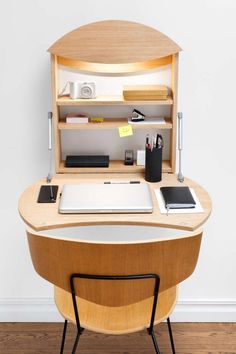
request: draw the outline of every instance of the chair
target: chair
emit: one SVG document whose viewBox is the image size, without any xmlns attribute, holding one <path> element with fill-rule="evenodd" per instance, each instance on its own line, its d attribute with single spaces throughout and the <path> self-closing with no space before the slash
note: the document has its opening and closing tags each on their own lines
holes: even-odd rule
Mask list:
<svg viewBox="0 0 236 354">
<path fill-rule="evenodd" d="M 67 325 L 67 321 L 77 324 L 77 334 L 72 351 L 75 354 L 80 336 L 85 328 L 97 332 L 113 334 L 121 334 L 135 332 L 146 328 L 153 341 L 156 353 L 160 353 L 154 332 L 154 326 L 167 318 L 168 328 L 171 342 L 172 352 L 175 353 L 174 344 L 169 317 L 175 306 L 177 298 L 177 285 L 193 273 L 195 268 L 199 253 L 202 235 L 202 231 L 197 231 L 187 236 L 170 239 L 133 243 L 90 243 L 42 235 L 29 230 L 27 234 L 32 261 L 35 269 L 40 275 L 54 285 L 55 302 L 60 312 L 65 319 L 60 353 L 63 354 Z"/>
</svg>

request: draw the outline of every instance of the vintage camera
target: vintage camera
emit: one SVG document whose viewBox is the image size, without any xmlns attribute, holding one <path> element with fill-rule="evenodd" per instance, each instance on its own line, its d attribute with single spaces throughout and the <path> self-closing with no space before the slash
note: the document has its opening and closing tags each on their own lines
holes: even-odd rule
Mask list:
<svg viewBox="0 0 236 354">
<path fill-rule="evenodd" d="M 75 82 L 70 82 L 70 98 L 75 99 L 79 98 L 86 99 L 91 99 L 96 97 L 96 92 L 95 83 L 93 82 L 88 82 L 73 81 Z"/>
</svg>

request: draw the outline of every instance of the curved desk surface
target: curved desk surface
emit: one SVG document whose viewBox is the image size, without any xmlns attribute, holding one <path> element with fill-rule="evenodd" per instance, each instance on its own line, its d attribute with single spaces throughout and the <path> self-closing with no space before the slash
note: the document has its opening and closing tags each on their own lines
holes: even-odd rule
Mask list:
<svg viewBox="0 0 236 354">
<path fill-rule="evenodd" d="M 162 181 L 157 183 L 150 183 L 151 190 L 153 201 L 153 213 L 149 214 L 62 214 L 58 214 L 59 200 L 60 193 L 63 185 L 67 183 L 102 183 L 105 181 L 123 181 L 138 180 L 142 183 L 147 183 L 144 179 L 142 174 L 123 174 L 119 175 L 109 174 L 95 174 L 67 175 L 54 175 L 51 185 L 59 185 L 58 195 L 56 203 L 46 204 L 37 203 L 38 194 L 41 185 L 46 185 L 45 179 L 40 180 L 26 189 L 20 197 L 19 206 L 19 211 L 21 216 L 25 223 L 36 231 L 48 230 L 58 228 L 64 228 L 78 226 L 107 225 L 122 225 L 145 226 L 151 226 L 184 230 L 191 231 L 195 230 L 201 226 L 208 218 L 211 212 L 211 201 L 207 192 L 199 185 L 195 182 L 187 178 L 181 184 L 177 179 L 176 175 L 170 174 L 163 174 Z M 161 214 L 156 198 L 154 190 L 162 186 L 188 186 L 194 190 L 204 210 L 202 213 L 182 214 Z"/>
</svg>

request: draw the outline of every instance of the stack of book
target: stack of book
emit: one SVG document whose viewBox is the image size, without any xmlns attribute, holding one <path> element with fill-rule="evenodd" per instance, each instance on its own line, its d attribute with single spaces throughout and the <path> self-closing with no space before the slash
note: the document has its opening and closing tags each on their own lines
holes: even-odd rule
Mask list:
<svg viewBox="0 0 236 354">
<path fill-rule="evenodd" d="M 73 124 L 80 124 L 87 123 L 89 122 L 89 118 L 86 115 L 82 114 L 67 114 L 66 119 L 66 123 Z"/>
<path fill-rule="evenodd" d="M 128 86 L 124 86 L 123 93 L 124 99 L 127 100 L 166 100 L 168 97 L 168 90 L 167 86 L 163 85 L 126 85 Z"/>
</svg>

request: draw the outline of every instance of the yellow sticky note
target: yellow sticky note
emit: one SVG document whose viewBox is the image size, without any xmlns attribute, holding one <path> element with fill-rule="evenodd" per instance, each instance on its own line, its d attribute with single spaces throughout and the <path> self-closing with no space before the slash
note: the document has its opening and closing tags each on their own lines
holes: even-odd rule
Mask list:
<svg viewBox="0 0 236 354">
<path fill-rule="evenodd" d="M 131 125 L 125 125 L 127 126 L 123 126 L 118 128 L 120 137 L 132 136 L 133 134 L 133 130 Z"/>
</svg>

